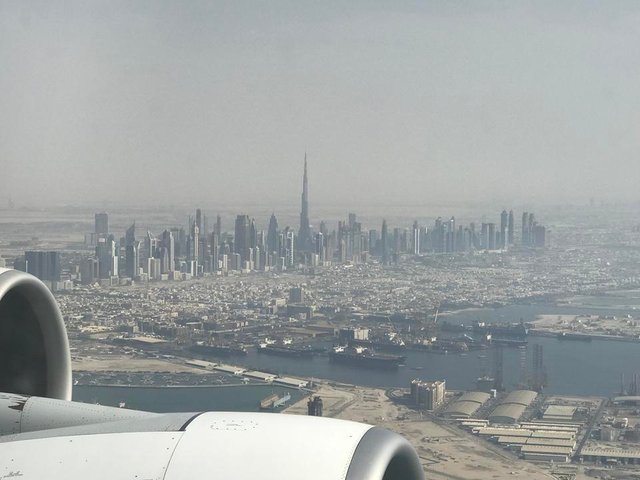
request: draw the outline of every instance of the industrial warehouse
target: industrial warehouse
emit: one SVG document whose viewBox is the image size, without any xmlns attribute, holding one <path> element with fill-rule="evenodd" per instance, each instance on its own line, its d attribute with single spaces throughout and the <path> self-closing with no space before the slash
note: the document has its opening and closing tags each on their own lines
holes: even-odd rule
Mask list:
<svg viewBox="0 0 640 480">
<path fill-rule="evenodd" d="M 470 426 L 473 433 L 492 441 L 519 454 L 527 460 L 567 462 L 573 454 L 576 446 L 576 437 L 581 425 L 565 425 L 541 423 L 528 423 L 513 427 L 482 427 Z"/>
<path fill-rule="evenodd" d="M 508 394 L 506 398 L 494 409 L 489 418 L 491 423 L 504 424 L 514 424 L 521 418 L 525 411 L 537 397 L 537 393 L 533 391 L 523 390 L 517 390 Z"/>
<path fill-rule="evenodd" d="M 479 408 L 483 405 L 491 398 L 490 394 L 483 392 L 467 392 L 453 402 L 444 410 L 443 415 L 446 417 L 454 419 L 458 418 L 463 419 L 469 418 L 476 413 Z"/>
<path fill-rule="evenodd" d="M 499 392 L 495 390 L 461 392 L 443 391 L 446 382 L 413 380 L 409 391 L 405 390 L 404 397 L 416 408 L 428 411 L 485 441 L 498 445 L 518 457 L 528 461 L 564 464 L 574 460 L 610 463 L 618 462 L 627 464 L 640 463 L 640 449 L 606 448 L 594 444 L 593 439 L 600 436 L 600 429 L 596 428 L 596 420 L 608 400 L 601 398 L 546 396 L 532 390 L 516 390 L 509 392 Z M 622 405 L 629 400 L 617 398 L 615 407 Z M 640 440 L 640 417 L 637 432 Z M 636 407 L 635 401 L 631 406 Z"/>
<path fill-rule="evenodd" d="M 528 461 L 566 463 L 573 458 L 586 435 L 585 422 L 588 413 L 597 411 L 601 401 L 590 401 L 566 399 L 558 397 L 545 397 L 532 390 L 516 390 L 505 394 L 478 392 L 466 392 L 449 400 L 438 413 L 445 419 L 456 422 L 462 428 L 486 441 L 497 444 L 516 455 Z"/>
</svg>

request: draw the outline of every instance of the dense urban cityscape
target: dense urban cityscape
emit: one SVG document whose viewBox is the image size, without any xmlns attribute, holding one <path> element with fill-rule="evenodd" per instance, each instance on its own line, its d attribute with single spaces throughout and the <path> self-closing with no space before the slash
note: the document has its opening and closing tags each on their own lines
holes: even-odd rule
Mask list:
<svg viewBox="0 0 640 480">
<path fill-rule="evenodd" d="M 431 224 L 391 225 L 383 218 L 380 229 L 364 227 L 353 212 L 333 229 L 323 220 L 315 230 L 310 221 L 309 180 L 305 158 L 299 225 L 280 227 L 275 211 L 263 227 L 248 214 L 237 214 L 232 232 L 225 229 L 220 214 L 212 221 L 201 208 L 183 226 L 167 224 L 160 236 L 148 231 L 140 235 L 133 220 L 120 237 L 110 225 L 108 212 L 94 213 L 94 230 L 58 249 L 34 249 L 42 240 L 6 231 L 2 246 L 4 264 L 37 276 L 56 294 L 71 340 L 77 388 L 105 385 L 232 385 L 238 376 L 248 385 L 268 384 L 280 387 L 260 400 L 260 408 L 278 410 L 293 402 L 286 412 L 295 413 L 300 407 L 288 389 L 307 391 L 309 415 L 351 415 L 355 412 L 342 404 L 366 401 L 343 378 L 356 378 L 359 370 L 371 375 L 357 391 L 386 386 L 386 396 L 377 397 L 376 408 L 396 408 L 396 421 L 385 422 L 406 435 L 405 426 L 428 414 L 430 428 L 458 436 L 469 433 L 487 440 L 486 448 L 502 447 L 513 453 L 500 460 L 513 467 L 517 457 L 544 467 L 558 478 L 571 478 L 580 472 L 566 462 L 633 464 L 640 452 L 631 448 L 637 433 L 633 407 L 639 393 L 635 371 L 619 371 L 620 387 L 608 400 L 585 387 L 577 395 L 563 390 L 561 374 L 545 360 L 544 338 L 588 344 L 592 341 L 640 343 L 640 315 L 611 316 L 608 311 L 584 312 L 590 297 L 604 296 L 629 302 L 640 285 L 639 240 L 634 226 L 610 234 L 598 226 L 559 226 L 556 234 L 528 211 L 517 216 L 511 208 L 495 213 L 495 220 L 456 225 L 456 217 L 438 218 Z M 573 306 L 576 314 L 481 319 L 475 312 L 540 305 Z M 456 373 L 444 378 L 430 368 L 434 355 L 449 363 L 475 356 L 465 368 L 476 380 L 467 384 Z M 418 447 L 428 457 L 445 453 Z M 327 371 L 323 361 L 345 372 Z M 453 468 L 441 457 L 438 468 Z M 321 368 L 318 377 L 305 371 Z M 468 316 L 459 322 L 458 311 Z"/>
</svg>

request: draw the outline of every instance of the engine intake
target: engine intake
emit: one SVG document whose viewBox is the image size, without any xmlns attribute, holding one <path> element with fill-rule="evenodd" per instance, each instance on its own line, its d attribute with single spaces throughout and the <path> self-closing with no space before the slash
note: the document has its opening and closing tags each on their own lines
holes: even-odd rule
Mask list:
<svg viewBox="0 0 640 480">
<path fill-rule="evenodd" d="M 16 270 L 0 269 L 0 391 L 66 400 L 71 400 L 72 381 L 71 372 L 71 364 L 68 341 L 62 315 L 52 294 L 43 283 L 32 275 Z"/>
</svg>

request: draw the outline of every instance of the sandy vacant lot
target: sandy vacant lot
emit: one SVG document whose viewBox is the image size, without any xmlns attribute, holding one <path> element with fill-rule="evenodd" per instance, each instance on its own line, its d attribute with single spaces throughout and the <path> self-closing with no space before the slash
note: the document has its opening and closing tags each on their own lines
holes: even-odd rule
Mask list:
<svg viewBox="0 0 640 480">
<path fill-rule="evenodd" d="M 150 359 L 136 358 L 125 355 L 118 356 L 108 355 L 101 356 L 97 355 L 89 357 L 74 357 L 72 360 L 72 368 L 74 372 L 149 372 L 158 373 L 162 372 L 177 373 L 211 373 L 208 371 L 181 363 L 158 359 Z"/>
<path fill-rule="evenodd" d="M 437 419 L 429 418 L 401 405 L 397 405 L 387 398 L 384 390 L 326 383 L 322 384 L 317 394 L 322 397 L 325 416 L 374 424 L 397 432 L 405 436 L 415 446 L 422 461 L 428 479 L 501 479 L 505 478 L 534 479 L 554 478 L 543 469 L 518 459 L 498 448 L 493 448 L 468 434 L 443 424 Z M 288 408 L 285 412 L 292 414 L 306 414 L 306 398 Z"/>
</svg>

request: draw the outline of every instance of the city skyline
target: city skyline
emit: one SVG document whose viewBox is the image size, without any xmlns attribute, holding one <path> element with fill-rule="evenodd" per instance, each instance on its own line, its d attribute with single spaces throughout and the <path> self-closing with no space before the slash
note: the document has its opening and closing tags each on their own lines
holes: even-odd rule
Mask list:
<svg viewBox="0 0 640 480">
<path fill-rule="evenodd" d="M 350 212 L 346 221 L 339 220 L 334 230 L 323 219 L 315 232 L 309 218 L 309 184 L 307 159 L 305 154 L 298 232 L 289 226 L 280 229 L 275 211 L 271 214 L 267 230 L 261 229 L 254 218 L 245 213 L 236 215 L 232 233 L 222 229 L 222 217 L 217 213 L 215 224 L 210 229 L 206 212 L 196 207 L 195 216 L 189 215 L 186 226 L 166 225 L 159 238 L 148 229 L 143 241 L 136 240 L 136 221 L 129 225 L 119 241 L 109 227 L 109 215 L 105 211 L 94 213 L 94 232 L 85 233 L 84 248 L 95 248 L 95 255 L 82 258 L 78 264 L 72 265 L 80 274 L 80 282 L 84 285 L 99 283 L 104 286 L 113 286 L 125 281 L 184 280 L 211 275 L 226 275 L 230 272 L 244 272 L 293 271 L 339 264 L 365 264 L 377 257 L 382 266 L 398 265 L 403 257 L 436 254 L 454 254 L 481 251 L 506 251 L 516 247 L 543 249 L 549 246 L 549 230 L 538 222 L 534 213 L 522 212 L 521 233 L 516 244 L 514 211 L 501 210 L 499 224 L 483 220 L 464 225 L 453 216 L 447 218 L 437 217 L 429 227 L 414 220 L 411 228 L 395 227 L 389 232 L 386 217 L 382 219 L 381 229 L 363 227 L 356 213 Z M 48 282 L 53 290 L 70 287 L 70 283 L 62 281 L 61 257 L 58 251 L 26 250 L 23 257 L 14 258 L 13 266 Z"/>
<path fill-rule="evenodd" d="M 167 224 L 162 227 L 171 228 L 174 232 L 185 227 L 190 236 L 201 239 L 213 231 L 218 237 L 223 233 L 233 232 L 235 238 L 248 236 L 250 228 L 254 237 L 260 226 L 265 227 L 259 232 L 278 230 L 278 218 L 281 214 L 280 210 L 272 209 L 268 221 L 264 217 L 262 223 L 255 221 L 260 215 L 255 215 L 250 209 L 236 208 L 228 212 L 230 218 L 235 217 L 235 227 L 229 218 L 225 227 L 219 209 L 211 209 L 217 212 L 215 224 L 207 228 L 207 216 L 204 208 L 191 206 L 191 212 L 195 207 L 195 217 L 190 213 L 184 215 L 186 223 Z M 343 223 L 342 219 L 347 215 L 350 229 L 356 224 L 357 209 L 348 208 L 335 219 L 326 218 L 321 214 L 314 214 L 318 221 L 316 225 L 310 221 L 309 190 L 309 180 L 307 164 L 307 157 L 305 152 L 303 166 L 301 199 L 297 225 L 293 222 L 279 222 L 288 229 L 297 231 L 296 238 L 298 249 L 312 253 L 315 244 L 314 231 L 328 233 L 327 223 L 333 222 L 339 231 Z M 500 223 L 488 221 L 487 211 L 491 209 L 480 206 L 476 208 L 485 208 L 482 213 L 463 217 L 463 223 L 483 225 L 493 229 L 493 237 L 500 236 L 494 246 L 503 248 L 509 245 L 514 245 L 515 232 L 514 209 L 510 207 L 509 214 L 505 208 L 500 215 Z M 392 222 L 392 227 L 407 229 L 407 219 L 412 218 L 413 228 L 435 222 L 437 226 L 447 215 L 438 214 L 432 215 L 413 215 L 407 214 L 404 221 Z M 534 222 L 533 214 L 528 214 L 525 208 L 522 216 L 520 240 L 525 244 L 534 243 L 529 241 Z M 94 232 L 96 236 L 106 236 L 109 231 L 109 215 L 103 211 L 94 214 L 95 220 Z M 384 210 L 363 226 L 368 230 L 376 228 L 387 221 L 389 216 Z M 128 218 L 125 229 L 126 246 L 130 245 L 129 233 L 135 231 L 136 219 L 129 227 Z M 456 213 L 448 213 L 455 229 L 455 219 L 461 220 Z M 206 250 L 206 244 L 200 248 L 200 240 L 194 247 L 202 253 Z M 296 207 L 289 205 L 282 208 L 291 211 Z M 308 235 L 307 245 L 299 239 Z M 362 222 L 357 222 L 358 228 L 362 228 Z M 245 238 L 242 245 L 250 243 Z M 246 253 L 246 247 L 242 246 L 241 250 Z M 243 226 L 238 228 L 239 220 Z M 494 207 L 494 213 L 499 209 Z M 237 210 L 243 213 L 236 214 Z M 131 233 L 132 238 L 136 234 Z M 264 243 L 270 243 L 268 239 Z"/>
<path fill-rule="evenodd" d="M 267 230 L 261 229 L 253 217 L 245 213 L 236 214 L 233 231 L 229 232 L 222 228 L 222 217 L 217 213 L 215 224 L 209 224 L 206 212 L 196 207 L 194 216 L 189 215 L 186 225 L 165 225 L 159 237 L 148 228 L 142 242 L 136 239 L 136 219 L 128 226 L 119 241 L 109 225 L 109 214 L 104 211 L 94 213 L 94 231 L 85 233 L 84 247 L 94 250 L 94 255 L 84 256 L 72 267 L 79 271 L 81 284 L 90 285 L 99 282 L 105 286 L 136 281 L 178 280 L 238 272 L 294 271 L 307 268 L 328 267 L 334 264 L 366 264 L 376 257 L 383 266 L 397 265 L 403 256 L 419 256 L 433 254 L 454 254 L 479 251 L 504 251 L 516 247 L 514 211 L 503 209 L 500 215 L 500 224 L 485 221 L 485 215 L 477 225 L 474 220 L 465 226 L 453 216 L 447 218 L 437 217 L 430 226 L 414 220 L 411 228 L 394 226 L 389 232 L 387 219 L 383 217 L 380 229 L 363 226 L 354 212 L 349 212 L 347 221 L 339 220 L 335 229 L 322 220 L 316 231 L 310 221 L 309 186 L 307 159 L 305 153 L 298 231 L 288 225 L 281 230 L 275 212 L 271 213 Z M 14 268 L 33 274 L 50 285 L 53 290 L 71 285 L 63 279 L 60 251 L 27 250 L 13 261 Z M 541 249 L 550 245 L 547 227 L 538 223 L 534 214 L 524 211 L 522 217 L 518 247 Z"/>
</svg>

